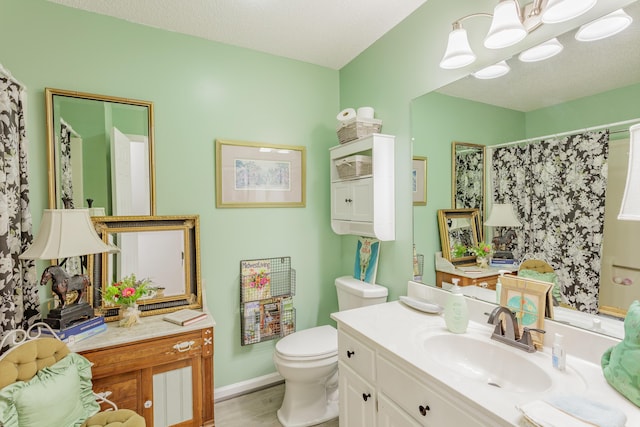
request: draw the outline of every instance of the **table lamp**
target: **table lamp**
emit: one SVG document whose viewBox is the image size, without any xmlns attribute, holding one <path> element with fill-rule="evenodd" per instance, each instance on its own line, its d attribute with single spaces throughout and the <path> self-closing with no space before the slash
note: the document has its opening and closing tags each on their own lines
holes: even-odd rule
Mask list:
<svg viewBox="0 0 640 427">
<path fill-rule="evenodd" d="M 516 217 L 511 204 L 493 204 L 489 217 L 484 224 L 485 226 L 498 227 L 521 227 L 522 225 Z M 511 251 L 507 250 L 507 245 L 516 237 L 515 230 L 509 230 L 504 234 L 500 234 L 492 239 L 493 244 L 496 249 L 494 253 L 493 257 L 499 259 L 513 259 L 513 255 Z"/>
<path fill-rule="evenodd" d="M 90 217 L 88 209 L 46 209 L 43 214 L 38 234 L 29 248 L 18 257 L 22 259 L 51 260 L 64 260 L 58 265 L 51 265 L 44 270 L 40 282 L 41 286 L 52 281 L 52 290 L 60 299 L 59 306 L 51 310 L 44 321 L 55 329 L 63 329 L 77 321 L 94 317 L 93 309 L 84 297 L 90 285 L 89 277 L 85 274 L 70 275 L 61 267 L 68 257 L 72 257 L 107 252 L 117 252 L 118 248 L 108 245 L 102 241 L 96 232 Z M 77 298 L 71 303 L 67 303 L 66 296 L 68 291 L 77 291 Z"/>
</svg>

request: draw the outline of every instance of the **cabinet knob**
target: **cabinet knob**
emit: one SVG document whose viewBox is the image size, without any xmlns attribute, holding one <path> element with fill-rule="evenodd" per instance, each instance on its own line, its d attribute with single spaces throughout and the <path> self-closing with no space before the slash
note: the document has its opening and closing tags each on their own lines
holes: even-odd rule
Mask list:
<svg viewBox="0 0 640 427">
<path fill-rule="evenodd" d="M 144 402 L 144 408 L 147 409 L 151 408 L 152 406 L 152 401 L 150 400 L 148 400 Z"/>
<path fill-rule="evenodd" d="M 430 407 L 427 405 L 424 406 L 422 405 L 419 406 L 419 411 L 422 416 L 426 416 L 427 412 L 430 411 Z"/>
<path fill-rule="evenodd" d="M 347 357 L 350 358 L 355 354 L 355 353 L 356 352 L 352 351 L 347 350 Z"/>
<path fill-rule="evenodd" d="M 362 396 L 364 401 L 366 402 L 371 396 L 371 394 L 369 393 L 363 393 Z"/>
</svg>

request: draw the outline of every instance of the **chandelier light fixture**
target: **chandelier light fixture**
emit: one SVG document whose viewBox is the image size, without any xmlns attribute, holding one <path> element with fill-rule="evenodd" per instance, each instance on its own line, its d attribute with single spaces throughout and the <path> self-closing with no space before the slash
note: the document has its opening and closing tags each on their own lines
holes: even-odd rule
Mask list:
<svg viewBox="0 0 640 427">
<path fill-rule="evenodd" d="M 522 8 L 517 0 L 499 0 L 492 14 L 484 13 L 474 13 L 463 17 L 453 22 L 446 49 L 439 66 L 444 69 L 455 69 L 464 67 L 473 63 L 477 57 L 471 48 L 466 30 L 462 27 L 462 22 L 472 17 L 483 16 L 491 18 L 491 24 L 482 44 L 489 49 L 500 49 L 514 45 L 525 39 L 527 35 L 544 24 L 561 23 L 575 18 L 585 13 L 595 6 L 598 0 L 535 0 Z M 582 41 L 598 40 L 615 34 L 625 29 L 633 20 L 621 9 L 582 26 L 576 35 L 576 39 Z M 547 59 L 561 52 L 564 46 L 554 38 L 521 53 L 518 58 L 524 62 L 532 62 Z M 502 61 L 487 68 L 494 71 L 493 74 L 482 70 L 472 74 L 479 78 L 493 78 L 488 76 L 499 77 L 509 71 L 509 66 Z M 498 68 L 503 72 L 497 73 Z"/>
</svg>

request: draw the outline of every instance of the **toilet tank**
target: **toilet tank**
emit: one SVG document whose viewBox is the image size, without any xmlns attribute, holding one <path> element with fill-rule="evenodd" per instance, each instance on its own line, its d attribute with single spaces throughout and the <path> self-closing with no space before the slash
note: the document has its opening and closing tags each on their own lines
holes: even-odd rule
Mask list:
<svg viewBox="0 0 640 427">
<path fill-rule="evenodd" d="M 365 282 L 355 279 L 351 276 L 343 276 L 335 279 L 335 284 L 337 291 L 338 302 L 340 311 L 367 306 L 386 302 L 388 294 L 388 289 L 382 286 Z"/>
</svg>

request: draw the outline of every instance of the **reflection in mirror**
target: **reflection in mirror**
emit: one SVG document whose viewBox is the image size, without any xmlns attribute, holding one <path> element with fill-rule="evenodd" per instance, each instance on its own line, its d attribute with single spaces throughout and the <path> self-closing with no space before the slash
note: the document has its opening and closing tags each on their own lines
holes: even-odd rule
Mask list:
<svg viewBox="0 0 640 427">
<path fill-rule="evenodd" d="M 155 215 L 155 189 L 153 123 L 153 104 L 149 102 L 56 89 L 46 88 L 46 98 L 49 187 L 49 208 L 77 207 L 93 208 L 92 215 Z"/>
<path fill-rule="evenodd" d="M 484 209 L 485 203 L 484 199 L 485 163 L 485 145 L 460 142 L 452 142 L 452 208 L 456 209 L 471 208 L 479 209 L 479 219 L 480 223 L 484 223 Z M 479 234 L 478 239 L 482 241 L 482 233 Z"/>
<path fill-rule="evenodd" d="M 632 25 L 621 33 L 607 39 L 589 43 L 579 43 L 574 40 L 575 29 L 558 38 L 565 47 L 562 53 L 548 60 L 537 63 L 520 63 L 515 54 L 508 62 L 513 70 L 504 77 L 490 81 L 466 77 L 445 87 L 415 99 L 412 103 L 412 136 L 415 140 L 413 155 L 424 155 L 434 159 L 433 165 L 450 164 L 450 155 L 436 144 L 420 145 L 421 141 L 432 141 L 435 136 L 442 145 L 455 140 L 469 140 L 488 146 L 611 123 L 638 119 L 637 99 L 640 94 L 640 55 L 629 55 L 640 43 L 640 2 L 632 2 L 623 8 L 633 19 Z M 640 236 L 631 238 L 631 232 L 616 232 L 612 238 L 605 218 L 604 252 L 608 244 L 617 242 L 628 249 L 624 262 L 617 263 L 603 254 L 599 296 L 610 298 L 605 305 L 599 300 L 599 309 L 616 301 L 615 305 L 627 308 L 630 301 L 618 299 L 614 294 L 630 290 L 629 286 L 617 286 L 614 282 L 628 277 L 630 257 L 635 265 L 635 274 L 639 274 L 638 259 L 629 248 Z M 433 285 L 435 273 L 430 278 L 430 257 L 428 248 L 433 248 L 433 231 L 424 228 L 432 221 L 433 211 L 427 212 L 415 209 L 414 214 L 414 242 L 418 250 L 426 252 L 424 282 Z M 600 332 L 615 336 L 614 328 L 604 327 L 608 323 L 622 323 L 609 317 L 575 311 L 562 320 L 590 330 L 596 322 L 602 325 Z M 620 225 L 616 218 L 621 202 L 610 203 L 611 193 L 607 188 L 605 215 L 614 217 L 613 222 Z M 446 206 L 449 202 L 431 188 L 430 193 L 435 205 Z M 609 178 L 619 170 L 625 171 L 626 158 L 620 167 L 609 165 Z M 614 134 L 614 142 L 628 148 L 628 142 L 619 138 L 624 134 Z M 607 274 L 604 268 L 610 265 L 614 268 Z M 625 267 L 624 274 L 619 274 L 621 265 Z M 486 299 L 491 301 L 494 296 L 490 295 Z M 495 104 L 496 109 L 488 111 Z"/>
<path fill-rule="evenodd" d="M 133 273 L 140 279 L 146 278 L 151 280 L 150 292 L 138 301 L 143 315 L 159 314 L 185 308 L 202 308 L 202 295 L 200 275 L 199 216 L 131 216 L 129 217 L 93 217 L 95 228 L 102 240 L 109 244 L 119 246 L 120 252 L 116 254 L 104 254 L 93 257 L 93 264 L 89 268 L 93 272 L 94 296 L 94 308 L 103 312 L 108 319 L 113 320 L 113 316 L 117 315 L 117 309 L 107 305 L 101 300 L 101 291 L 111 284 Z"/>
<path fill-rule="evenodd" d="M 466 265 L 475 263 L 475 257 L 468 252 L 466 248 L 476 246 L 479 244 L 478 231 L 480 227 L 479 218 L 479 211 L 476 209 L 442 209 L 438 211 L 438 220 L 443 257 L 451 262 L 455 265 Z"/>
</svg>

